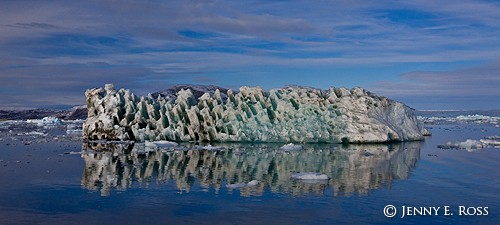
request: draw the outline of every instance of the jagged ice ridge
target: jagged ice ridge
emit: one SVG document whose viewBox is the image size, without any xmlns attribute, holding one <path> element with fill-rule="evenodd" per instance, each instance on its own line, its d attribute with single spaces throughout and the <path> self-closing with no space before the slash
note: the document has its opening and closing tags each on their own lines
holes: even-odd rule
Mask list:
<svg viewBox="0 0 500 225">
<path fill-rule="evenodd" d="M 153 141 L 164 140 L 180 142 L 185 141 L 252 142 L 315 142 L 338 143 L 344 142 L 359 143 L 396 141 L 419 140 L 429 133 L 417 119 L 410 108 L 400 103 L 381 96 L 377 96 L 359 87 L 350 90 L 343 88 L 331 88 L 323 90 L 306 87 L 294 86 L 265 91 L 259 87 L 240 87 L 238 94 L 228 89 L 225 94 L 218 90 L 207 92 L 196 98 L 189 88 L 178 91 L 176 97 L 158 95 L 155 99 L 151 95 L 138 97 L 126 89 L 115 90 L 113 84 L 106 84 L 104 88 L 89 89 L 85 92 L 88 111 L 88 117 L 83 129 L 84 140 L 116 140 Z"/>
</svg>

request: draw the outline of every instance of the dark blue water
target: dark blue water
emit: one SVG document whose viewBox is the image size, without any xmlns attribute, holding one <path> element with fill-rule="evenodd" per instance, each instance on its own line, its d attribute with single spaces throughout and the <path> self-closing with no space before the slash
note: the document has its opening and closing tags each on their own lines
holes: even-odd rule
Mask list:
<svg viewBox="0 0 500 225">
<path fill-rule="evenodd" d="M 433 136 L 422 142 L 412 142 L 387 145 L 305 145 L 302 151 L 286 152 L 279 150 L 280 144 L 226 144 L 223 151 L 194 150 L 188 145 L 184 151 L 145 151 L 140 145 L 101 145 L 83 144 L 77 139 L 66 137 L 49 137 L 6 134 L 3 129 L 0 144 L 0 224 L 339 224 L 403 224 L 500 224 L 500 149 L 487 148 L 474 151 L 437 149 L 437 145 L 450 141 L 460 141 L 494 135 L 500 135 L 500 129 L 492 124 L 461 124 L 430 125 Z M 401 217 L 402 206 L 425 207 L 442 207 L 437 215 Z M 315 172 L 327 174 L 331 179 L 327 181 L 305 182 L 289 179 L 295 172 Z M 459 206 L 470 207 L 488 207 L 488 215 L 459 215 Z M 235 189 L 226 188 L 227 184 L 244 183 L 258 179 L 259 185 Z M 398 211 L 392 219 L 384 216 L 383 210 L 386 205 L 394 205 Z M 452 215 L 444 216 L 444 206 L 448 206 Z"/>
</svg>

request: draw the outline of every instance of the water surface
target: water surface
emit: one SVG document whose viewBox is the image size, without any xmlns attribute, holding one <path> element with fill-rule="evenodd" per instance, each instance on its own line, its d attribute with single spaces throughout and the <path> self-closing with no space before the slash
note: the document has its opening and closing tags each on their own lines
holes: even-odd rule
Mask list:
<svg viewBox="0 0 500 225">
<path fill-rule="evenodd" d="M 437 145 L 450 141 L 460 141 L 500 134 L 500 129 L 493 124 L 475 123 L 428 124 L 434 134 L 423 142 L 412 142 L 377 145 L 305 145 L 302 151 L 284 151 L 279 149 L 282 144 L 217 144 L 222 150 L 203 150 L 193 144 L 183 144 L 180 148 L 151 150 L 140 144 L 83 144 L 77 135 L 66 134 L 64 127 L 40 127 L 18 124 L 2 124 L 0 144 L 0 224 L 263 224 L 392 224 L 402 223 L 417 224 L 455 223 L 462 224 L 500 224 L 500 176 L 498 172 L 500 149 L 486 148 L 475 151 L 438 149 Z M 401 211 L 401 206 L 450 206 L 454 216 L 408 216 L 401 218 L 400 211 L 394 218 L 384 217 L 383 210 L 389 203 Z M 489 207 L 489 216 L 458 216 L 458 206 Z M 300 172 L 315 172 L 328 175 L 331 180 L 303 181 L 290 179 L 291 175 Z M 246 183 L 253 180 L 260 181 L 257 185 L 229 189 L 228 184 Z M 47 135 L 25 133 L 36 131 Z"/>
</svg>

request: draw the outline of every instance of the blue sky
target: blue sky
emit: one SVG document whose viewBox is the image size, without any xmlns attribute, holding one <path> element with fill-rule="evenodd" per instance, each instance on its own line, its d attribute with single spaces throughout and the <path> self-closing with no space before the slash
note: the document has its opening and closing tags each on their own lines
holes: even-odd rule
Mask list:
<svg viewBox="0 0 500 225">
<path fill-rule="evenodd" d="M 500 1 L 354 1 L 259 1 L 255 0 L 243 1 L 89 1 L 0 1 L 0 107 L 52 107 L 85 104 L 84 91 L 89 88 L 102 87 L 106 83 L 114 83 L 116 87 L 128 88 L 137 94 L 146 94 L 177 84 L 212 84 L 235 89 L 242 85 L 259 86 L 268 89 L 291 84 L 310 86 L 325 89 L 331 86 L 352 88 L 358 85 L 374 92 L 403 102 L 416 109 L 500 109 Z"/>
</svg>

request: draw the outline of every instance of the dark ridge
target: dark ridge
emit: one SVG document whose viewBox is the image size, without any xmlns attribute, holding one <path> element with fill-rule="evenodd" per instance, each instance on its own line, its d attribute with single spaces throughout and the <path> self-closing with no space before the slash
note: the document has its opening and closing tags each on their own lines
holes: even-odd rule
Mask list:
<svg viewBox="0 0 500 225">
<path fill-rule="evenodd" d="M 5 120 L 14 120 L 33 119 L 41 119 L 41 118 L 54 115 L 57 111 L 56 110 L 46 109 L 30 109 L 26 110 L 0 110 L 0 119 Z"/>
<path fill-rule="evenodd" d="M 37 119 L 41 119 L 49 116 L 56 117 L 62 119 L 68 120 L 83 119 L 83 120 L 87 118 L 87 110 L 86 106 L 77 106 L 67 110 L 40 109 L 15 110 L 0 110 L 0 120 L 16 120 Z"/>
<path fill-rule="evenodd" d="M 204 93 L 208 93 L 212 95 L 215 93 L 215 90 L 219 89 L 220 92 L 223 99 L 227 99 L 227 92 L 229 89 L 213 85 L 199 85 L 179 84 L 181 85 L 176 85 L 165 90 L 152 93 L 151 96 L 156 99 L 159 95 L 163 97 L 168 97 L 174 99 L 178 98 L 177 97 L 177 92 L 183 89 L 185 90 L 187 89 L 191 90 L 191 91 L 195 97 L 197 99 L 203 95 Z M 234 92 L 237 93 L 237 91 Z"/>
</svg>

